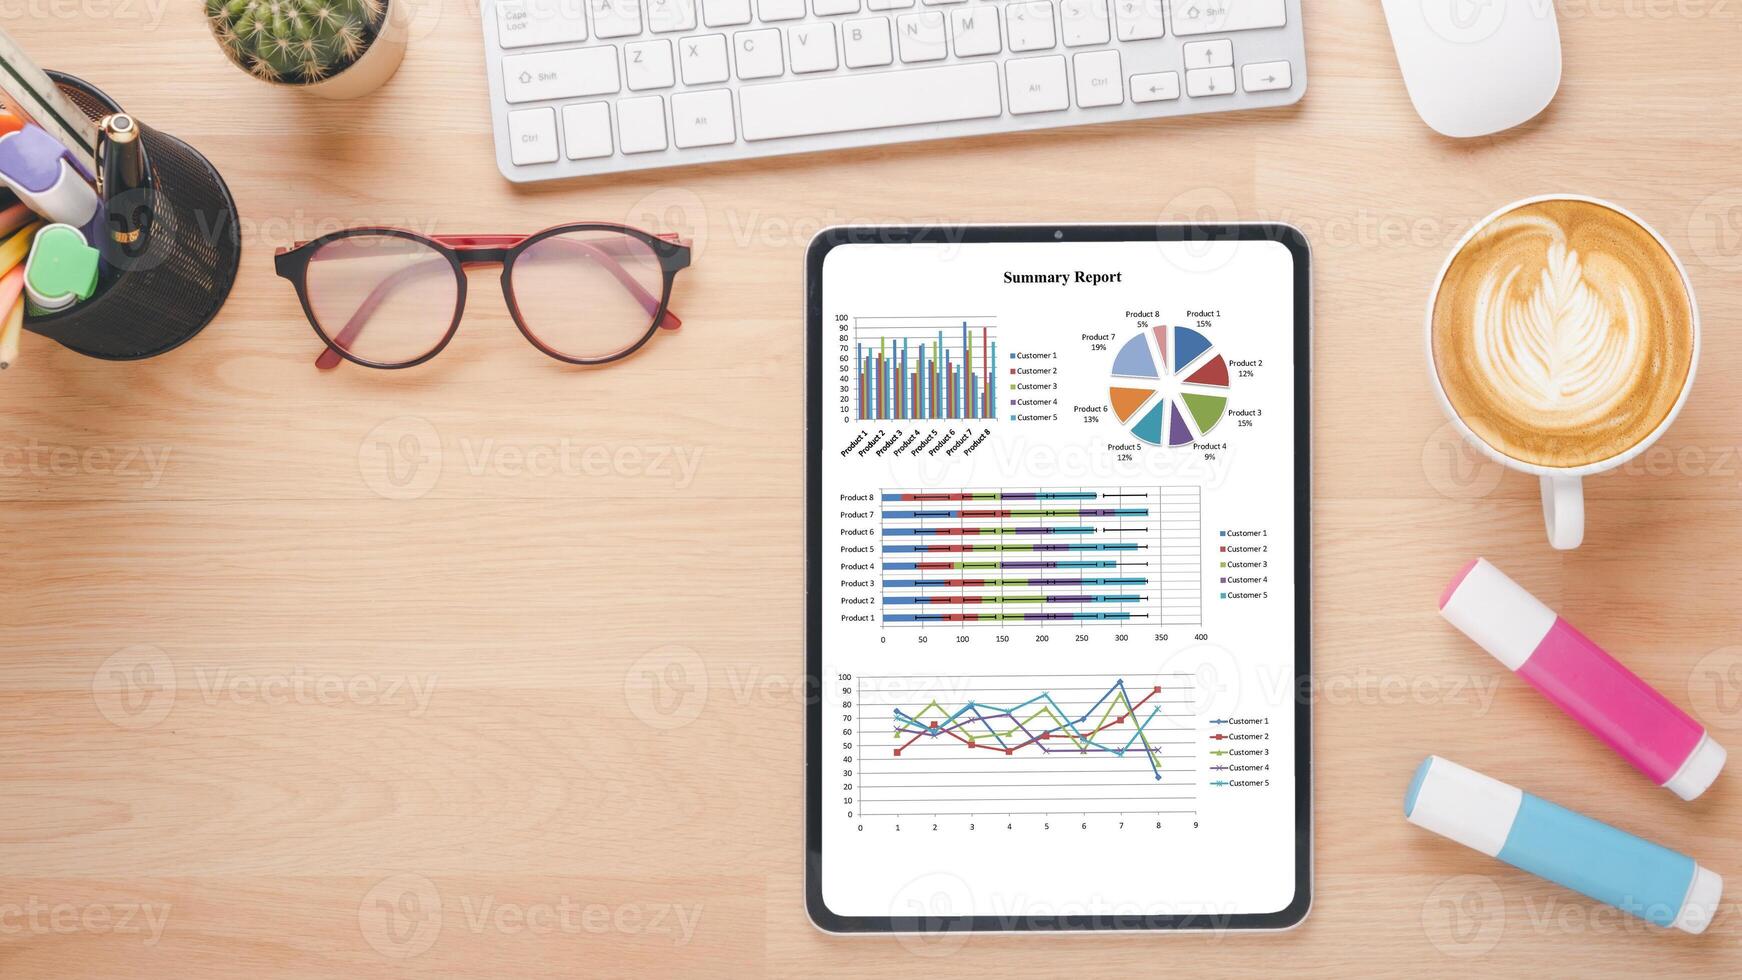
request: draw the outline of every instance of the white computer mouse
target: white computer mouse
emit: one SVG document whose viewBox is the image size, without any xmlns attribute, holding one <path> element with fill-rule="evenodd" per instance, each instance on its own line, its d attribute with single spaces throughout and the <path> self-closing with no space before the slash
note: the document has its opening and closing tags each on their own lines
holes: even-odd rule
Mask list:
<svg viewBox="0 0 1742 980">
<path fill-rule="evenodd" d="M 1549 105 L 1558 89 L 1563 66 L 1555 5 L 1547 0 L 1382 0 L 1406 88 L 1419 115 L 1433 129 L 1450 137 L 1469 138 L 1497 133 L 1528 121 Z"/>
</svg>

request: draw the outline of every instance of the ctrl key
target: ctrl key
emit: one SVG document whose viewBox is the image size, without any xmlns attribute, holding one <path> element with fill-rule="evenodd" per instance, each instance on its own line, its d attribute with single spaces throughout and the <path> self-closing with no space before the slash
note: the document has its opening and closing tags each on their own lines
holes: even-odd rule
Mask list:
<svg viewBox="0 0 1742 980">
<path fill-rule="evenodd" d="M 559 154 L 555 110 L 548 107 L 510 111 L 508 121 L 511 160 L 515 166 L 522 166 L 556 162 Z"/>
</svg>

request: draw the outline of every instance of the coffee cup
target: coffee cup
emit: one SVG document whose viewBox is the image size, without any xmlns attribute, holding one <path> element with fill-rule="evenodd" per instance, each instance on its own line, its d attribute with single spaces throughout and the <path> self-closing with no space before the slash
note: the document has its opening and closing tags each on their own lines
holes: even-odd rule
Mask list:
<svg viewBox="0 0 1742 980">
<path fill-rule="evenodd" d="M 1640 218 L 1613 203 L 1579 195 L 1547 195 L 1518 201 L 1497 210 L 1467 232 L 1440 269 L 1426 312 L 1426 337 L 1430 380 L 1441 408 L 1465 440 L 1498 464 L 1539 477 L 1547 535 L 1554 549 L 1573 549 L 1583 542 L 1585 524 L 1583 479 L 1626 464 L 1653 445 L 1677 418 L 1693 385 L 1700 351 L 1699 313 L 1686 269 L 1663 238 Z"/>
</svg>

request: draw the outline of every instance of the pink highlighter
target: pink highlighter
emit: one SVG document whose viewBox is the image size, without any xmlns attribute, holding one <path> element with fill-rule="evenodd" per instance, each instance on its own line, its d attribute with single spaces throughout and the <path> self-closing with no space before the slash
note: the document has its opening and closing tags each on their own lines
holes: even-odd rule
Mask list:
<svg viewBox="0 0 1742 980">
<path fill-rule="evenodd" d="M 1485 559 L 1474 559 L 1447 587 L 1440 604 L 1441 615 L 1617 752 L 1644 775 L 1687 801 L 1697 798 L 1712 784 L 1726 761 L 1727 751 L 1711 738 L 1704 726 L 1681 710 Z"/>
</svg>

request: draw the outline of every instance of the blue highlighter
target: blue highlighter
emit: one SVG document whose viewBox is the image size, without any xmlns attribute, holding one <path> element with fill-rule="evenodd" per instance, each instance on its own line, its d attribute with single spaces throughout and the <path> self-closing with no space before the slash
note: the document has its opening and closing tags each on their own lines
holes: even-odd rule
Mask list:
<svg viewBox="0 0 1742 980">
<path fill-rule="evenodd" d="M 1723 879 L 1689 857 L 1557 805 L 1437 756 L 1429 756 L 1416 771 L 1405 798 L 1404 811 L 1408 821 L 1514 866 L 1659 925 L 1698 934 L 1706 929 L 1719 908 Z"/>
</svg>

